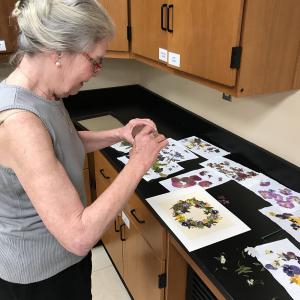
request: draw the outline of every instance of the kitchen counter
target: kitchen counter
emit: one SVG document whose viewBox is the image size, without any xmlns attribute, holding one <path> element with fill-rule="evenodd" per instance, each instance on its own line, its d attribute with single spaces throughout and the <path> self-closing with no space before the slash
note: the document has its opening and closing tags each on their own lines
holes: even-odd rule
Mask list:
<svg viewBox="0 0 300 300">
<path fill-rule="evenodd" d="M 80 127 L 77 121 L 98 116 L 112 115 L 125 125 L 131 118 L 151 118 L 157 125 L 159 132 L 175 139 L 179 139 L 190 136 L 197 136 L 231 153 L 226 157 L 276 180 L 295 191 L 300 192 L 300 168 L 243 139 L 212 123 L 137 85 L 86 91 L 70 97 L 64 101 L 73 121 Z M 206 190 L 217 199 L 225 199 L 229 202 L 225 206 L 252 229 L 247 232 L 189 253 L 172 232 L 167 228 L 174 238 L 182 247 L 193 261 L 223 294 L 227 299 L 286 299 L 290 299 L 289 295 L 267 270 L 263 271 L 254 264 L 258 261 L 242 252 L 248 246 L 255 246 L 288 237 L 295 246 L 300 249 L 300 244 L 283 230 L 266 238 L 261 238 L 281 229 L 276 224 L 262 214 L 258 210 L 270 204 L 232 180 L 223 184 Z M 159 184 L 158 179 L 150 182 L 142 180 L 137 188 L 136 193 L 143 199 L 168 192 L 164 187 Z M 121 154 L 112 148 L 106 148 L 101 151 L 119 172 L 124 165 L 116 159 Z M 253 271 L 251 277 L 257 280 L 253 286 L 249 284 L 241 272 L 239 275 L 237 269 L 242 265 L 251 266 Z M 199 168 L 199 163 L 205 161 L 204 157 L 180 163 L 185 169 L 179 173 L 183 173 Z M 144 201 L 145 205 L 149 208 L 163 226 L 167 227 L 153 209 Z M 226 269 L 222 268 L 219 259 L 223 255 L 227 259 Z"/>
</svg>

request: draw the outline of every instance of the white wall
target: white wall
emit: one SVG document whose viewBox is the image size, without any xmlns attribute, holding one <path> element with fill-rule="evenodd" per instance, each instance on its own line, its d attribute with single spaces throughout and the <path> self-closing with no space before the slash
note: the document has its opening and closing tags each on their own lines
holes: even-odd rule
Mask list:
<svg viewBox="0 0 300 300">
<path fill-rule="evenodd" d="M 188 80 L 156 69 L 148 66 L 143 66 L 141 69 L 141 79 L 140 84 L 145 87 L 185 108 L 230 131 L 242 137 L 283 158 L 300 167 L 300 90 L 296 91 L 259 96 L 260 97 L 234 98 L 232 102 L 222 100 L 222 94 L 217 91 Z"/>
<path fill-rule="evenodd" d="M 135 61 L 115 59 L 105 59 L 103 71 L 85 85 L 84 89 L 89 89 L 118 86 L 138 83 L 145 87 L 185 108 L 262 147 L 300 167 L 300 91 L 296 91 L 256 97 L 241 98 L 235 99 L 231 102 L 224 101 L 220 92 L 214 90 L 188 80 L 156 69 Z M 7 76 L 9 69 L 0 65 L 0 80 Z"/>
</svg>

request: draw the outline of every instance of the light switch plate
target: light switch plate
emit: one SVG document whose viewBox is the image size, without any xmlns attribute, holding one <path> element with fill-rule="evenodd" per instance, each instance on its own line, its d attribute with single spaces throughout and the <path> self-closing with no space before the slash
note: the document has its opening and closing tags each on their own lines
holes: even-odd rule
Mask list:
<svg viewBox="0 0 300 300">
<path fill-rule="evenodd" d="M 169 66 L 170 65 L 175 66 L 179 68 L 180 66 L 180 54 L 175 53 L 171 52 L 169 52 L 168 59 Z"/>
<path fill-rule="evenodd" d="M 6 51 L 6 47 L 5 40 L 0 40 L 0 51 Z"/>
<path fill-rule="evenodd" d="M 160 48 L 159 49 L 159 60 L 166 62 L 168 62 L 168 51 L 166 49 Z"/>
</svg>

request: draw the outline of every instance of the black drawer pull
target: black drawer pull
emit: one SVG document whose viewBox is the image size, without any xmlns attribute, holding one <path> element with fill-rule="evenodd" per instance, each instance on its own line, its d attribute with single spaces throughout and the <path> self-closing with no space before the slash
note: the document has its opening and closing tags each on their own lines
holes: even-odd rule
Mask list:
<svg viewBox="0 0 300 300">
<path fill-rule="evenodd" d="M 100 169 L 100 174 L 106 179 L 110 179 L 110 177 L 105 175 L 104 170 L 105 169 Z"/>
<path fill-rule="evenodd" d="M 167 31 L 167 27 L 164 26 L 164 9 L 167 8 L 167 4 L 162 4 L 161 7 L 161 29 L 165 31 Z"/>
<path fill-rule="evenodd" d="M 174 5 L 172 4 L 168 6 L 167 21 L 167 31 L 171 33 L 173 33 L 174 29 L 173 31 L 174 24 L 173 21 L 174 23 L 173 19 L 174 21 Z M 172 29 L 170 26 L 170 10 L 172 13 Z"/>
<path fill-rule="evenodd" d="M 143 224 L 146 222 L 143 220 L 138 219 L 138 217 L 136 215 L 136 210 L 134 209 L 133 208 L 130 212 L 137 221 L 138 223 Z"/>
<path fill-rule="evenodd" d="M 126 241 L 125 237 L 124 239 L 123 236 L 123 230 L 121 229 L 125 226 L 124 222 L 120 227 L 120 237 L 121 241 Z"/>
<path fill-rule="evenodd" d="M 119 232 L 120 231 L 120 227 L 118 230 L 117 228 L 117 224 L 116 219 L 114 222 L 115 232 Z"/>
</svg>

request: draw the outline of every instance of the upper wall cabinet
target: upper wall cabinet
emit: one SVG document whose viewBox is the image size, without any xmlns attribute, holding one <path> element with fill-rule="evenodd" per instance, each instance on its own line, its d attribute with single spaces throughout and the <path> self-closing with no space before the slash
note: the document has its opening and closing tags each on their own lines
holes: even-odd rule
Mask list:
<svg viewBox="0 0 300 300">
<path fill-rule="evenodd" d="M 116 31 L 113 40 L 109 43 L 108 48 L 107 56 L 112 57 L 129 57 L 129 46 L 128 27 L 129 25 L 128 20 L 128 0 L 98 0 L 107 11 L 112 18 L 115 24 Z"/>
<path fill-rule="evenodd" d="M 6 53 L 10 53 L 16 50 L 17 33 L 16 26 L 15 22 L 10 16 L 15 4 L 15 0 L 3 0 L 0 4 L 0 52 L 1 54 Z"/>
<path fill-rule="evenodd" d="M 169 67 L 176 68 L 188 73 L 229 86 L 234 86 L 236 79 L 236 69 L 230 68 L 232 48 L 239 45 L 240 31 L 243 6 L 243 0 L 184 0 L 171 0 L 167 3 L 163 1 L 132 0 L 132 52 L 159 61 L 165 61 Z M 168 57 L 159 54 L 163 48 L 168 52 Z M 146 26 L 140 24 L 143 22 L 147 23 Z"/>
<path fill-rule="evenodd" d="M 132 50 L 134 58 L 202 83 L 235 96 L 242 96 L 276 92 L 300 88 L 300 36 L 299 32 L 300 24 L 300 1 L 296 0 L 187 0 L 183 1 L 179 0 L 131 0 Z"/>
</svg>

